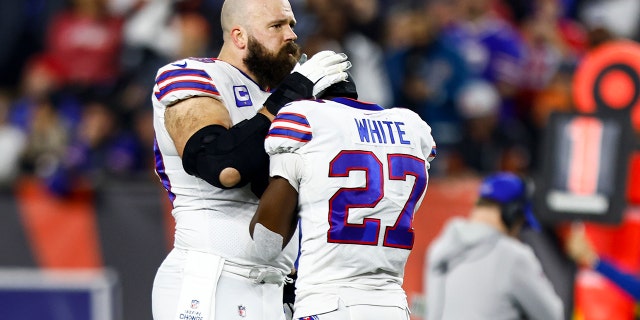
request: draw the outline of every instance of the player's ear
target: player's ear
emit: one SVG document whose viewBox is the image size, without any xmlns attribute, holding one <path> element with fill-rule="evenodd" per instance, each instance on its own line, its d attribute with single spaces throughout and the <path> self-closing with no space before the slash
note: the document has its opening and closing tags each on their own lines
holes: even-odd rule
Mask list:
<svg viewBox="0 0 640 320">
<path fill-rule="evenodd" d="M 247 45 L 247 41 L 248 39 L 246 30 L 242 27 L 238 26 L 235 27 L 230 30 L 231 39 L 236 47 L 240 49 L 245 49 Z"/>
</svg>

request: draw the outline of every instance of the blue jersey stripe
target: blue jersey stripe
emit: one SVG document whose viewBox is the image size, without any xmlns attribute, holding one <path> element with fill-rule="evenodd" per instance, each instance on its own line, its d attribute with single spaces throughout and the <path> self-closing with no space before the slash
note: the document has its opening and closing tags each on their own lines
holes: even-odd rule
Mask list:
<svg viewBox="0 0 640 320">
<path fill-rule="evenodd" d="M 163 87 L 160 91 L 155 93 L 157 99 L 160 100 L 167 94 L 173 91 L 178 90 L 192 90 L 199 91 L 216 95 L 219 95 L 219 92 L 216 87 L 211 84 L 206 82 L 190 81 L 181 81 L 179 82 L 175 82 Z"/>
<path fill-rule="evenodd" d="M 384 108 L 378 105 L 361 101 L 348 98 L 344 98 L 338 97 L 339 98 L 334 98 L 330 100 L 355 108 L 365 110 L 375 111 L 379 111 L 384 110 Z"/>
<path fill-rule="evenodd" d="M 268 134 L 270 136 L 274 136 L 293 139 L 294 140 L 305 142 L 309 142 L 312 138 L 312 134 L 306 131 L 298 131 L 293 129 L 289 129 L 280 127 L 275 127 L 270 130 Z"/>
<path fill-rule="evenodd" d="M 171 183 L 165 171 L 165 167 L 163 159 L 156 140 L 154 140 L 154 148 L 155 166 L 156 172 L 161 181 L 162 184 L 168 193 L 169 199 L 172 205 L 176 197 L 176 196 L 171 190 Z"/>
<path fill-rule="evenodd" d="M 273 120 L 275 121 L 280 120 L 286 120 L 286 121 L 295 123 L 303 126 L 310 127 L 310 125 L 307 119 L 302 115 L 294 113 L 282 112 L 283 113 L 278 113 L 277 117 Z"/>
<path fill-rule="evenodd" d="M 168 79 L 176 77 L 186 77 L 191 76 L 196 77 L 200 77 L 204 78 L 208 80 L 212 80 L 208 73 L 202 70 L 192 69 L 174 69 L 166 71 L 159 75 L 156 79 L 156 83 L 159 83 Z"/>
</svg>

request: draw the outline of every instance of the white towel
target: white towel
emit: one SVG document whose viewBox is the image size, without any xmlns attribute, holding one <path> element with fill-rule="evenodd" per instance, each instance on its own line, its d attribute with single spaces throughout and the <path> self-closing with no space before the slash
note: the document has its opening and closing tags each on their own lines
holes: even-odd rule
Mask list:
<svg viewBox="0 0 640 320">
<path fill-rule="evenodd" d="M 184 278 L 179 300 L 178 307 L 175 320 L 189 319 L 206 320 L 215 320 L 215 304 L 214 300 L 218 281 L 224 265 L 224 259 L 214 254 L 192 251 L 187 252 L 187 262 L 184 271 Z"/>
</svg>

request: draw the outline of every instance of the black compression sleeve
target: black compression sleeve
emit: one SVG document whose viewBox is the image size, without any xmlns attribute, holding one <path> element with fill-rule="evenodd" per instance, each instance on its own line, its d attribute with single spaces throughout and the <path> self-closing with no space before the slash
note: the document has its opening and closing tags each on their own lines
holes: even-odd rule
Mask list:
<svg viewBox="0 0 640 320">
<path fill-rule="evenodd" d="M 188 140 L 183 153 L 182 164 L 187 173 L 201 178 L 217 187 L 225 189 L 243 186 L 258 177 L 263 177 L 268 169 L 268 156 L 264 150 L 264 141 L 270 125 L 269 119 L 264 115 L 259 113 L 251 119 L 242 121 L 228 130 L 220 125 L 213 125 L 202 128 Z M 229 167 L 234 168 L 240 172 L 241 180 L 236 186 L 226 187 L 220 182 L 219 177 L 222 170 Z"/>
<path fill-rule="evenodd" d="M 189 138 L 184 148 L 182 160 L 183 168 L 188 174 L 197 176 L 202 178 L 198 173 L 198 168 L 199 154 L 205 152 L 205 150 L 210 143 L 219 136 L 228 131 L 229 130 L 220 125 L 210 125 L 199 130 Z"/>
</svg>

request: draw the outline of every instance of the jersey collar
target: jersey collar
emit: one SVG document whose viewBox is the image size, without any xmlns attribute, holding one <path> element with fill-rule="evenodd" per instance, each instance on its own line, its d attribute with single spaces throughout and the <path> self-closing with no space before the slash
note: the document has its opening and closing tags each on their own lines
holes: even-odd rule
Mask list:
<svg viewBox="0 0 640 320">
<path fill-rule="evenodd" d="M 354 108 L 373 111 L 379 111 L 384 109 L 384 108 L 376 104 L 370 103 L 365 102 L 348 98 L 338 97 L 330 99 L 330 100 L 335 102 L 349 106 Z"/>
</svg>

